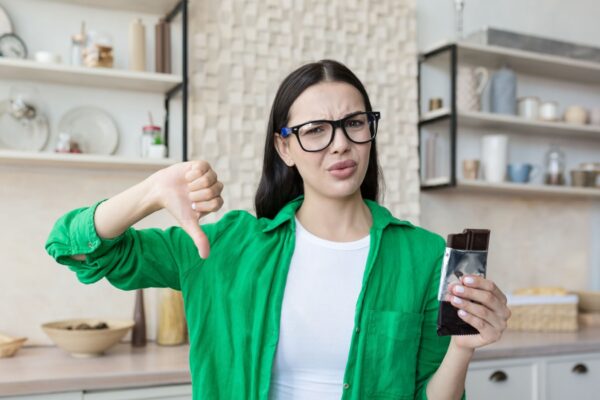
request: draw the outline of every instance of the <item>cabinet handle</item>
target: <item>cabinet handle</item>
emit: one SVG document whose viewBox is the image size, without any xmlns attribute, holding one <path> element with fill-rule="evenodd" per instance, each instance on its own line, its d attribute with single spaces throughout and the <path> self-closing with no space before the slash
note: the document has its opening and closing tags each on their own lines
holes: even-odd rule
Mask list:
<svg viewBox="0 0 600 400">
<path fill-rule="evenodd" d="M 507 380 L 508 380 L 508 376 L 504 371 L 500 370 L 494 372 L 490 375 L 489 380 L 493 382 L 503 382 Z"/>
<path fill-rule="evenodd" d="M 580 363 L 578 364 L 577 364 L 572 368 L 572 372 L 576 374 L 586 374 L 588 371 L 587 365 Z"/>
</svg>

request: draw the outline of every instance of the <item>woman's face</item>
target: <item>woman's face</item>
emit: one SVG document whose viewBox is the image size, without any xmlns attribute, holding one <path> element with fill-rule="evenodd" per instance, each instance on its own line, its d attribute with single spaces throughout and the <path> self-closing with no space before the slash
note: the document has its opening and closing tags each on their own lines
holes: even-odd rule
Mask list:
<svg viewBox="0 0 600 400">
<path fill-rule="evenodd" d="M 359 190 L 367 171 L 371 146 L 371 142 L 360 144 L 353 143 L 346 137 L 341 129 L 337 127 L 333 140 L 329 146 L 319 152 L 308 152 L 303 150 L 298 141 L 297 135 L 292 134 L 286 138 L 282 138 L 279 133 L 275 133 L 275 142 L 277 150 L 280 156 L 289 167 L 296 166 L 303 180 L 305 194 L 315 194 L 331 198 L 342 198 L 352 196 Z M 289 113 L 288 128 L 310 121 L 319 120 L 338 120 L 348 115 L 356 112 L 365 111 L 365 106 L 361 93 L 352 85 L 342 82 L 322 82 L 306 89 L 293 103 Z M 354 165 L 344 169 L 331 169 L 337 163 L 342 161 L 349 162 Z"/>
</svg>

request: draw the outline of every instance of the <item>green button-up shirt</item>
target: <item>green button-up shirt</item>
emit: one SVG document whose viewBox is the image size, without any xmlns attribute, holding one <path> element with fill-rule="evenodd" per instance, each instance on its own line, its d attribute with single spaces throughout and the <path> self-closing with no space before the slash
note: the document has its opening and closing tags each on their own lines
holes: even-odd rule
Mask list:
<svg viewBox="0 0 600 400">
<path fill-rule="evenodd" d="M 182 291 L 189 331 L 192 386 L 194 400 L 268 400 L 272 367 L 278 341 L 282 302 L 287 275 L 295 245 L 295 214 L 303 200 L 301 196 L 284 206 L 274 219 L 258 218 L 247 212 L 238 210 L 227 212 L 217 223 L 201 225 L 211 243 L 211 256 L 201 259 L 192 240 L 180 227 L 141 229 L 130 228 L 117 238 L 103 239 L 97 235 L 94 224 L 94 210 L 103 200 L 91 206 L 70 211 L 57 221 L 46 243 L 46 251 L 60 263 L 68 266 L 82 283 L 90 284 L 104 278 L 117 288 L 128 290 L 150 287 L 168 287 Z M 372 214 L 373 223 L 370 232 L 370 247 L 354 318 L 354 327 L 343 382 L 343 400 L 374 399 L 426 399 L 426 385 L 445 355 L 450 338 L 437 336 L 436 325 L 438 308 L 437 291 L 445 242 L 441 236 L 393 217 L 387 209 L 373 201 L 364 200 Z M 86 254 L 85 261 L 74 260 L 71 255 Z"/>
</svg>

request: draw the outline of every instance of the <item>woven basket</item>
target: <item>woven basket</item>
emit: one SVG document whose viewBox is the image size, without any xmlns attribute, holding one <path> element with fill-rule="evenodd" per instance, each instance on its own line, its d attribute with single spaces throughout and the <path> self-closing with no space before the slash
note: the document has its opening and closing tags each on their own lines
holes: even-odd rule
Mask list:
<svg viewBox="0 0 600 400">
<path fill-rule="evenodd" d="M 509 307 L 512 313 L 511 317 L 508 321 L 508 329 L 523 331 L 550 332 L 573 332 L 578 330 L 578 309 L 577 296 L 536 296 L 512 296 L 509 300 Z"/>
</svg>

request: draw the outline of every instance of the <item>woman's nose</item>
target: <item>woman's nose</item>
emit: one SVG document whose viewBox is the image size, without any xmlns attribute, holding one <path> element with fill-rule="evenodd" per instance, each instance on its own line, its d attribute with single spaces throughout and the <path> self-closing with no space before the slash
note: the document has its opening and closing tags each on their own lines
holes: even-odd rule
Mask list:
<svg viewBox="0 0 600 400">
<path fill-rule="evenodd" d="M 338 152 L 342 153 L 350 147 L 351 143 L 343 131 L 341 127 L 336 127 L 333 133 L 333 140 L 329 147 L 332 153 Z"/>
</svg>

